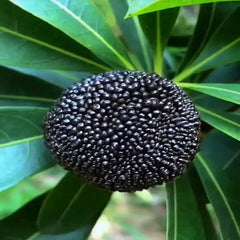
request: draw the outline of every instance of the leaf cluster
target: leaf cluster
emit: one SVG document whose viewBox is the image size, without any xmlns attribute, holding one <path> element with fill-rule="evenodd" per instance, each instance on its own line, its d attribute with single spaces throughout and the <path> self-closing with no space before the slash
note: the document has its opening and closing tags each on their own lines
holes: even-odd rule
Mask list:
<svg viewBox="0 0 240 240">
<path fill-rule="evenodd" d="M 1 82 L 0 95 L 0 197 L 6 195 L 6 188 L 17 189 L 17 183 L 54 165 L 54 161 L 43 144 L 42 121 L 49 108 L 65 89 L 73 83 L 89 75 L 106 71 L 126 69 L 154 72 L 172 79 L 175 83 L 184 88 L 195 103 L 203 121 L 201 149 L 188 173 L 171 183 L 166 184 L 167 200 L 167 240 L 240 240 L 240 191 L 238 187 L 240 164 L 240 116 L 239 112 L 240 96 L 240 1 L 221 0 L 164 1 L 154 0 L 107 0 L 100 2 L 96 0 L 1 0 L 0 7 L 0 78 Z M 0 221 L 0 235 L 3 240 L 12 239 L 25 240 L 35 239 L 39 240 L 86 239 L 111 197 L 110 193 L 85 183 L 69 173 L 50 191 L 36 197 Z M 187 5 L 198 5 L 199 12 L 192 32 L 187 31 L 177 23 Z M 178 31 L 178 36 L 173 34 Z"/>
</svg>

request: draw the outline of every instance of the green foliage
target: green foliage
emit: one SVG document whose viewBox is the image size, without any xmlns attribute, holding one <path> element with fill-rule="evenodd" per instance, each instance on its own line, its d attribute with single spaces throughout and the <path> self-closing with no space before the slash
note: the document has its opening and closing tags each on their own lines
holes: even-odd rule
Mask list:
<svg viewBox="0 0 240 240">
<path fill-rule="evenodd" d="M 176 1 L 168 0 L 163 1 L 155 0 L 146 0 L 148 1 L 142 0 L 132 0 L 131 5 L 130 3 L 129 9 L 127 13 L 127 16 L 130 17 L 138 15 L 156 11 L 158 10 L 162 10 L 176 7 L 180 7 L 185 6 L 199 4 L 203 4 L 215 2 L 230 2 L 239 1 L 237 0 L 232 1 L 230 0 L 174 0 Z"/>
<path fill-rule="evenodd" d="M 43 143 L 42 121 L 51 104 L 60 96 L 61 91 L 80 79 L 92 74 L 115 69 L 133 69 L 147 71 L 154 71 L 164 76 L 171 76 L 177 84 L 185 89 L 195 102 L 204 122 L 202 129 L 202 145 L 191 169 L 182 177 L 166 184 L 167 198 L 167 240 L 230 240 L 240 240 L 240 191 L 237 184 L 240 180 L 239 174 L 240 164 L 240 115 L 238 110 L 240 101 L 240 30 L 239 26 L 240 16 L 240 1 L 225 1 L 194 0 L 190 1 L 128 0 L 106 0 L 102 5 L 97 1 L 81 0 L 2 0 L 0 4 L 0 78 L 1 82 L 0 97 L 0 188 L 1 194 L 6 194 L 6 189 L 19 192 L 17 183 L 54 165 L 53 160 Z M 39 189 L 28 203 L 21 201 L 18 211 L 15 206 L 8 209 L 10 215 L 0 221 L 0 235 L 2 240 L 9 239 L 28 240 L 32 239 L 45 240 L 86 239 L 110 199 L 110 193 L 85 183 L 71 174 L 67 174 L 50 192 L 39 196 L 43 191 Z M 198 18 L 192 35 L 187 33 L 181 24 L 176 24 L 179 20 L 178 14 L 183 6 L 200 4 Z M 146 238 L 123 222 L 122 225 L 140 239 Z M 178 31 L 178 36 L 174 36 L 174 29 Z"/>
<path fill-rule="evenodd" d="M 203 220 L 201 217 L 193 191 L 188 178 L 185 174 L 185 176 L 166 184 L 167 196 L 167 204 L 168 216 L 167 229 L 167 239 L 172 240 L 179 239 L 177 240 L 192 239 L 201 240 L 205 238 L 205 233 L 203 224 Z"/>
<path fill-rule="evenodd" d="M 86 239 L 93 226 L 107 203 L 111 195 L 111 193 L 80 181 L 78 177 L 71 174 L 67 174 L 52 192 L 48 196 L 42 206 L 38 220 L 38 224 L 40 232 L 37 239 L 54 239 L 62 235 L 63 238 L 71 234 L 71 239 L 74 240 Z"/>
</svg>

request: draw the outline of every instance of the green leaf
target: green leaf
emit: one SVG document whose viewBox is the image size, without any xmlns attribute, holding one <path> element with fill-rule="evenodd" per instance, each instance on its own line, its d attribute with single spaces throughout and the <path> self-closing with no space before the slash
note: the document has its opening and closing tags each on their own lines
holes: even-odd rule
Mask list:
<svg viewBox="0 0 240 240">
<path fill-rule="evenodd" d="M 99 57 L 100 57 L 107 61 L 116 65 L 131 69 L 133 68 L 127 58 L 124 50 L 121 45 L 114 36 L 112 32 L 97 8 L 90 0 L 82 0 L 81 3 L 77 0 L 71 0 L 67 1 L 59 0 L 49 0 L 41 1 L 35 0 L 31 1 L 25 0 L 10 0 L 15 4 L 52 25 L 65 33 L 73 39 L 87 48 Z"/>
<path fill-rule="evenodd" d="M 173 78 L 176 74 L 176 72 L 179 67 L 184 56 L 186 52 L 186 48 L 184 47 L 166 47 L 164 53 L 164 64 L 163 68 L 164 72 L 164 76 L 165 76 L 170 79 L 174 79 Z"/>
<path fill-rule="evenodd" d="M 193 62 L 193 66 L 195 69 L 198 65 L 196 72 L 198 72 L 218 67 L 239 61 L 240 57 L 240 54 L 238 54 L 240 47 L 240 32 L 239 27 L 237 23 L 240 17 L 240 7 L 238 7 L 230 17 L 220 25 L 216 32 L 208 42 L 197 59 Z"/>
<path fill-rule="evenodd" d="M 0 99 L 18 100 L 40 102 L 52 104 L 56 98 L 60 97 L 62 90 L 58 87 L 54 86 L 51 84 L 46 83 L 35 77 L 20 73 L 16 71 L 0 66 L 0 78 L 1 84 L 0 95 Z"/>
<path fill-rule="evenodd" d="M 44 108 L 32 107 L 0 107 L 0 127 L 1 125 L 0 132 L 0 148 L 11 146 L 16 144 L 20 144 L 32 140 L 42 139 L 42 125 L 43 119 L 49 109 Z"/>
<path fill-rule="evenodd" d="M 223 3 L 204 4 L 200 6 L 199 16 L 198 19 L 193 36 L 190 43 L 188 47 L 188 50 L 185 57 L 183 62 L 181 65 L 180 70 L 181 70 L 192 63 L 198 56 L 201 51 L 205 46 L 210 37 L 211 37 L 218 27 L 228 17 L 236 10 L 236 8 L 240 6 L 240 4 L 237 2 L 228 3 L 222 2 Z"/>
<path fill-rule="evenodd" d="M 217 4 L 213 3 L 214 4 L 204 4 L 200 6 L 198 18 L 194 33 L 188 46 L 187 51 L 187 52 L 179 69 L 181 71 L 198 56 L 199 52 L 205 44 L 209 37 L 210 32 L 213 24 L 213 20 L 215 16 L 216 12 L 216 8 Z"/>
<path fill-rule="evenodd" d="M 136 57 L 136 61 L 140 61 L 142 66 L 141 65 L 139 70 L 143 70 L 152 71 L 152 66 L 151 59 L 152 53 L 148 42 L 144 34 L 139 21 L 138 17 L 135 17 L 131 19 L 124 19 L 124 16 L 127 10 L 129 2 L 129 0 L 124 0 L 118 1 L 114 0 L 110 0 L 110 2 L 114 11 L 117 21 L 120 27 L 120 29 L 123 35 L 123 39 L 126 43 L 129 49 L 133 52 Z"/>
<path fill-rule="evenodd" d="M 219 68 L 214 69 L 211 73 L 207 75 L 207 76 L 204 80 L 205 83 L 226 83 L 230 84 L 235 83 L 240 83 L 240 78 L 239 80 L 240 72 L 240 65 L 238 62 L 237 64 L 233 64 L 228 66 L 224 66 Z M 230 76 L 232 77 L 229 77 Z"/>
<path fill-rule="evenodd" d="M 46 194 L 44 194 L 36 198 L 24 206 L 19 210 L 13 214 L 1 221 L 0 222 L 0 232 L 1 240 L 25 240 L 35 233 L 38 230 L 36 225 L 36 221 L 40 207 L 42 203 L 46 196 Z"/>
<path fill-rule="evenodd" d="M 42 139 L 42 125 L 43 117 L 45 116 L 48 109 L 35 107 L 0 107 L 0 126 L 1 124 L 0 133 L 0 167 L 2 170 L 0 176 L 0 190 L 3 190 L 12 186 L 25 178 L 30 176 L 53 165 L 52 159 L 48 151 L 44 146 Z"/>
<path fill-rule="evenodd" d="M 234 138 L 240 141 L 240 117 L 239 115 L 225 112 L 215 112 L 209 109 L 205 108 L 201 106 L 197 106 L 197 108 L 200 112 L 201 118 L 206 122 L 217 129 Z"/>
<path fill-rule="evenodd" d="M 221 234 L 224 240 L 227 239 L 231 239 L 235 240 L 240 239 L 240 216 L 239 212 L 240 204 L 240 193 L 237 189 L 236 182 L 239 182 L 239 165 L 235 172 L 230 172 L 227 175 L 223 168 L 224 164 L 239 150 L 239 142 L 236 141 L 217 131 L 213 131 L 207 138 L 203 143 L 201 147 L 201 153 L 197 155 L 195 163 L 206 192 L 211 203 L 214 208 L 219 224 L 220 224 Z"/>
<path fill-rule="evenodd" d="M 201 215 L 202 221 L 204 228 L 205 236 L 206 240 L 219 240 L 218 234 L 216 230 L 216 223 L 212 220 L 209 212 L 207 208 L 207 204 L 209 204 L 209 201 L 202 183 L 197 171 L 194 165 L 192 165 L 188 171 L 187 175 L 188 175 L 192 188 L 196 201 L 199 211 Z"/>
<path fill-rule="evenodd" d="M 165 1 L 157 0 L 133 0 L 130 5 L 129 9 L 127 13 L 127 17 L 131 17 L 137 15 L 143 14 L 160 10 L 172 8 L 177 7 L 192 5 L 202 4 L 214 2 L 228 2 L 239 1 L 237 0 L 173 0 L 163 0 Z"/>
<path fill-rule="evenodd" d="M 50 167 L 54 164 L 50 155 L 49 152 L 44 145 L 43 140 L 34 140 L 30 141 L 22 143 L 10 146 L 11 147 L 0 148 L 0 167 L 1 171 L 0 176 L 0 191 L 4 190 L 16 184 L 22 180 L 30 176 L 46 169 Z"/>
<path fill-rule="evenodd" d="M 38 239 L 45 239 L 45 235 L 47 235 L 49 239 L 61 239 L 65 236 L 71 235 L 71 240 L 75 240 L 86 239 L 98 218 L 109 200 L 111 193 L 84 182 L 78 177 L 70 173 L 66 175 L 66 176 L 48 196 L 41 210 L 38 221 L 41 235 Z"/>
<path fill-rule="evenodd" d="M 62 167 L 58 166 L 53 166 L 55 167 L 50 168 L 35 175 L 24 180 L 12 187 L 4 191 L 0 192 L 0 219 L 2 219 L 17 211 L 19 209 L 33 199 L 48 191 L 52 188 L 56 186 L 56 185 L 63 176 L 65 172 Z"/>
<path fill-rule="evenodd" d="M 175 180 L 171 183 L 166 183 L 167 197 L 167 211 L 168 215 L 167 226 L 167 240 L 184 240 L 188 239 L 201 240 L 205 240 L 203 223 L 201 217 L 192 189 L 187 176 L 186 175 Z"/>
<path fill-rule="evenodd" d="M 43 69 L 70 70 L 94 72 L 98 72 L 109 69 L 109 68 L 103 65 L 100 60 L 84 47 L 78 44 L 62 32 L 39 19 L 22 10 L 6 0 L 1 0 L 0 17 L 0 33 L 1 37 L 0 46 L 0 50 L 1 54 L 0 59 L 0 64 L 10 66 L 14 66 L 30 68 Z"/>
<path fill-rule="evenodd" d="M 87 77 L 92 74 L 81 72 L 75 72 L 47 70 L 42 70 L 30 69 L 14 67 L 15 68 L 10 68 L 12 69 L 25 74 L 27 75 L 34 76 L 48 83 L 50 83 L 61 88 L 61 89 L 65 89 L 72 85 L 73 83 L 81 80 Z"/>
<path fill-rule="evenodd" d="M 239 64 L 233 64 L 235 65 L 227 66 L 216 69 L 209 74 L 207 74 L 207 77 L 202 79 L 205 83 L 215 83 L 220 84 L 218 83 L 231 84 L 239 82 L 240 66 Z M 236 105 L 235 104 L 228 101 L 222 100 L 218 98 L 198 92 L 189 90 L 191 91 L 191 96 L 193 99 L 196 105 L 199 105 L 206 108 L 212 107 L 210 108 L 215 110 L 213 111 L 219 112 L 226 111 L 229 109 L 235 109 Z M 177 83 L 181 85 L 183 83 Z M 228 77 L 231 76 L 231 78 Z"/>
<path fill-rule="evenodd" d="M 210 39 L 202 50 L 200 54 L 194 62 L 185 70 L 176 77 L 173 81 L 178 82 L 182 81 L 193 74 L 208 70 L 214 68 L 237 62 L 239 61 L 240 57 L 240 29 L 238 23 L 240 16 L 240 6 L 234 12 L 227 20 L 222 23 Z"/>
<path fill-rule="evenodd" d="M 96 0 L 92 0 L 92 1 L 99 10 L 104 17 L 105 20 L 112 30 L 113 29 L 116 27 L 117 27 L 116 20 L 115 16 L 113 11 L 109 0 L 100 0 L 102 1 Z"/>
<path fill-rule="evenodd" d="M 176 21 L 179 12 L 179 8 L 175 8 L 173 9 L 165 10 L 143 15 L 139 17 L 142 26 L 152 46 L 153 51 L 155 54 L 154 58 L 155 60 L 154 68 L 155 70 L 154 71 L 160 73 L 158 74 L 162 74 L 163 68 L 163 54 L 169 38 L 172 29 Z"/>
<path fill-rule="evenodd" d="M 215 84 L 205 83 L 201 84 L 187 83 L 179 83 L 178 85 L 181 87 L 191 89 L 195 91 L 201 92 L 208 95 L 213 96 L 220 99 L 238 104 L 240 104 L 240 84 Z"/>
</svg>

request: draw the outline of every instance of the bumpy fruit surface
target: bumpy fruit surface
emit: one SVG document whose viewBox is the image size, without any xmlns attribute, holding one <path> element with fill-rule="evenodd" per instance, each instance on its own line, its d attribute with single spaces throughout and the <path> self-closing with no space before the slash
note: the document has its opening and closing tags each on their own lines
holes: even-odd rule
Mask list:
<svg viewBox="0 0 240 240">
<path fill-rule="evenodd" d="M 199 148 L 199 141 L 200 121 L 199 116 L 192 102 L 185 92 L 170 80 L 161 78 L 158 74 L 127 70 L 125 71 L 115 71 L 91 76 L 80 82 L 76 83 L 65 91 L 47 115 L 44 123 L 45 133 L 45 144 L 50 150 L 58 163 L 66 169 L 71 171 L 80 176 L 89 182 L 110 190 L 128 192 L 145 189 L 155 185 L 170 181 L 183 173 L 188 167 Z"/>
</svg>

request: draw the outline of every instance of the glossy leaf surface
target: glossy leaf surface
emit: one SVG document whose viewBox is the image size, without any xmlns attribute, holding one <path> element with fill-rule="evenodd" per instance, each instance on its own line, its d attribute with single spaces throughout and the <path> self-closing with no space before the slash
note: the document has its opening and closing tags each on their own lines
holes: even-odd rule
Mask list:
<svg viewBox="0 0 240 240">
<path fill-rule="evenodd" d="M 0 148 L 2 148 L 29 141 L 42 138 L 42 124 L 44 117 L 49 109 L 44 108 L 30 107 L 0 107 L 0 117 L 1 115 L 0 122 L 1 127 L 0 130 Z"/>
<path fill-rule="evenodd" d="M 19 144 L 13 145 L 9 147 L 5 147 L 0 149 L 0 169 L 2 170 L 0 174 L 0 191 L 4 190 L 16 184 L 22 180 L 30 176 L 46 169 L 50 167 L 54 164 L 50 155 L 49 152 L 44 145 L 43 140 L 33 140 L 35 141 L 30 141 Z"/>
<path fill-rule="evenodd" d="M 47 0 L 39 1 L 35 0 L 31 1 L 25 0 L 10 0 L 15 4 L 47 22 L 62 31 L 76 41 L 87 48 L 95 54 L 100 57 L 111 63 L 114 63 L 119 66 L 123 66 L 131 69 L 132 67 L 128 60 L 124 50 L 121 45 L 114 36 L 104 19 L 95 5 L 89 0 L 82 0 L 81 2 L 77 0 L 63 1 L 65 0 Z"/>
<path fill-rule="evenodd" d="M 165 1 L 157 0 L 133 0 L 131 3 L 131 4 L 127 13 L 127 17 L 131 17 L 137 15 L 143 14 L 151 12 L 165 9 L 177 7 L 192 5 L 209 3 L 214 2 L 234 2 L 231 0 L 173 0 L 163 0 Z M 239 0 L 234 0 L 237 1 Z"/>
<path fill-rule="evenodd" d="M 1 0 L 0 17 L 0 32 L 1 36 L 0 47 L 0 64 L 9 66 L 13 66 L 30 68 L 43 69 L 87 71 L 90 72 L 97 72 L 108 69 L 107 67 L 100 63 L 100 60 L 97 58 L 85 48 L 75 42 L 65 34 L 50 25 L 45 23 L 41 20 L 24 11 L 7 0 Z"/>
<path fill-rule="evenodd" d="M 186 88 L 191 89 L 195 91 L 201 92 L 214 97 L 218 98 L 238 104 L 240 104 L 240 84 L 211 84 L 206 83 L 202 84 L 186 83 L 179 83 L 179 86 Z"/>
</svg>

